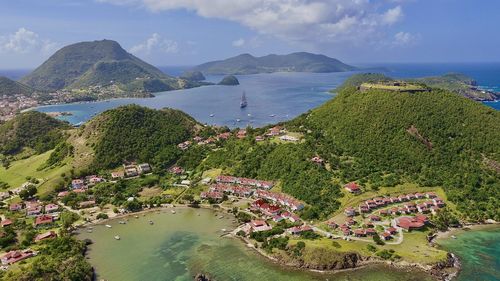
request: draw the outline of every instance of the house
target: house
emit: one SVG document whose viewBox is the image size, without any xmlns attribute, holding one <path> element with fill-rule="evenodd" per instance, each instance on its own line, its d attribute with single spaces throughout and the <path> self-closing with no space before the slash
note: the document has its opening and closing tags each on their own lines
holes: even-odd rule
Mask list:
<svg viewBox="0 0 500 281">
<path fill-rule="evenodd" d="M 38 215 L 42 213 L 42 206 L 38 205 L 35 205 L 27 207 L 26 211 L 26 215 L 29 216 L 34 216 Z"/>
<path fill-rule="evenodd" d="M 84 201 L 79 203 L 79 208 L 84 209 L 82 208 L 87 208 L 95 206 L 96 203 L 95 200 L 91 200 L 87 201 Z"/>
<path fill-rule="evenodd" d="M 137 170 L 139 174 L 143 174 L 151 172 L 151 166 L 147 163 L 144 163 L 137 165 Z"/>
<path fill-rule="evenodd" d="M 57 204 L 53 204 L 52 203 L 45 205 L 45 213 L 53 213 L 58 211 L 59 210 L 59 206 Z"/>
<path fill-rule="evenodd" d="M 346 223 L 347 225 L 351 226 L 356 224 L 356 222 L 352 217 L 348 217 L 350 218 L 347 218 Z"/>
<path fill-rule="evenodd" d="M 191 141 L 186 141 L 177 145 L 179 149 L 183 150 L 187 150 L 191 145 L 192 144 Z"/>
<path fill-rule="evenodd" d="M 333 229 L 337 227 L 338 226 L 334 221 L 331 221 L 327 222 L 328 227 L 332 228 Z"/>
<path fill-rule="evenodd" d="M 320 165 L 324 163 L 324 160 L 318 156 L 313 156 L 315 157 L 311 158 L 311 161 L 315 163 Z"/>
<path fill-rule="evenodd" d="M 360 186 L 355 182 L 351 182 L 344 185 L 344 188 L 351 193 L 356 194 L 360 193 L 361 191 Z"/>
<path fill-rule="evenodd" d="M 10 204 L 9 209 L 11 211 L 18 211 L 23 209 L 23 205 L 22 204 L 14 203 L 12 204 Z"/>
<path fill-rule="evenodd" d="M 35 242 L 37 242 L 48 239 L 55 238 L 57 237 L 57 234 L 53 231 L 48 231 L 48 232 L 41 234 L 37 235 L 35 238 Z"/>
<path fill-rule="evenodd" d="M 53 220 L 53 217 L 50 215 L 46 215 L 44 214 L 37 217 L 36 218 L 34 224 L 35 227 L 41 226 L 49 224 L 52 224 Z"/>
<path fill-rule="evenodd" d="M 138 176 L 139 173 L 136 166 L 132 165 L 128 165 L 124 167 L 125 171 L 125 175 L 128 177 L 131 177 Z"/>
<path fill-rule="evenodd" d="M 435 199 L 432 199 L 435 206 L 436 206 L 440 208 L 444 207 L 445 205 L 444 201 L 442 199 L 438 198 L 433 198 Z"/>
<path fill-rule="evenodd" d="M 288 142 L 298 142 L 299 140 L 298 138 L 288 135 L 283 135 L 285 136 L 281 136 L 280 139 L 280 140 Z"/>
<path fill-rule="evenodd" d="M 259 135 L 260 136 L 256 136 L 255 138 L 255 141 L 258 142 L 264 141 L 264 137 Z"/>
<path fill-rule="evenodd" d="M 362 213 L 369 213 L 370 209 L 367 205 L 363 204 L 359 206 L 359 212 Z"/>
<path fill-rule="evenodd" d="M 354 235 L 357 237 L 362 237 L 366 236 L 366 233 L 364 229 L 355 229 L 354 231 Z"/>
<path fill-rule="evenodd" d="M 90 185 L 94 185 L 96 184 L 104 181 L 104 179 L 100 177 L 95 175 L 92 175 L 88 177 L 88 181 Z"/>
<path fill-rule="evenodd" d="M 182 180 L 181 183 L 181 185 L 185 185 L 188 186 L 192 183 L 191 182 L 190 180 Z"/>
<path fill-rule="evenodd" d="M 428 192 L 425 194 L 427 198 L 432 199 L 437 197 L 437 194 L 434 192 Z"/>
<path fill-rule="evenodd" d="M 235 136 L 239 139 L 241 139 L 245 138 L 247 133 L 246 130 L 240 130 L 237 132 L 237 136 Z"/>
<path fill-rule="evenodd" d="M 57 197 L 61 198 L 66 196 L 70 193 L 67 191 L 61 191 L 63 192 L 59 192 L 57 195 Z"/>
<path fill-rule="evenodd" d="M 381 217 L 380 217 L 376 215 L 371 215 L 370 217 L 370 221 L 381 221 Z"/>
<path fill-rule="evenodd" d="M 174 166 L 170 168 L 169 171 L 174 174 L 179 175 L 184 174 L 185 170 L 181 167 L 177 166 Z"/>
<path fill-rule="evenodd" d="M 114 171 L 116 172 L 112 172 L 111 175 L 112 179 L 117 179 L 124 178 L 124 172 L 122 171 Z"/>
<path fill-rule="evenodd" d="M 4 200 L 9 198 L 10 197 L 10 193 L 8 192 L 0 192 L 0 200 Z"/>
<path fill-rule="evenodd" d="M 271 219 L 275 222 L 279 222 L 285 219 L 283 217 L 279 215 L 276 215 Z"/>
<path fill-rule="evenodd" d="M 212 192 L 208 191 L 210 192 L 203 192 L 200 194 L 200 198 L 203 199 L 208 199 L 217 200 L 222 200 L 224 196 L 225 195 L 221 192 L 217 192 L 217 191 Z"/>
<path fill-rule="evenodd" d="M 396 215 L 400 213 L 399 211 L 399 208 L 397 207 L 392 207 L 389 212 L 391 213 L 389 214 Z"/>
<path fill-rule="evenodd" d="M 73 179 L 71 183 L 72 190 L 73 189 L 79 189 L 84 187 L 85 185 L 83 180 L 81 179 Z"/>
<path fill-rule="evenodd" d="M 268 225 L 266 221 L 262 220 L 253 220 L 248 223 L 250 226 L 251 232 L 258 232 L 270 230 L 272 229 L 272 227 Z"/>
<path fill-rule="evenodd" d="M 231 134 L 230 132 L 224 132 L 226 133 L 221 133 L 216 136 L 217 139 L 222 140 L 228 140 L 226 139 L 230 138 Z"/>
<path fill-rule="evenodd" d="M 367 236 L 372 236 L 377 234 L 376 230 L 372 228 L 367 228 L 365 231 Z"/>
<path fill-rule="evenodd" d="M 392 239 L 392 237 L 391 233 L 385 232 L 381 234 L 382 239 L 387 240 L 385 241 Z"/>
<path fill-rule="evenodd" d="M 27 250 L 19 251 L 20 250 L 11 251 L 2 256 L 0 259 L 3 265 L 10 265 L 33 256 L 34 252 L 29 249 L 25 249 Z"/>
<path fill-rule="evenodd" d="M 276 136 L 280 135 L 282 131 L 281 128 L 282 127 L 276 126 L 274 127 L 269 129 L 269 132 L 265 135 L 270 136 Z"/>
<path fill-rule="evenodd" d="M 380 210 L 379 214 L 383 216 L 387 216 L 389 213 L 388 209 L 383 209 L 381 210 Z"/>
<path fill-rule="evenodd" d="M 8 219 L 5 219 L 1 221 L 0 224 L 2 228 L 5 227 L 12 225 L 13 221 L 12 223 L 12 220 Z"/>
<path fill-rule="evenodd" d="M 425 220 L 423 217 L 427 218 L 425 216 L 417 218 L 418 217 L 401 217 L 396 219 L 396 224 L 407 231 L 419 229 L 423 228 L 425 224 Z"/>
<path fill-rule="evenodd" d="M 298 235 L 304 232 L 313 231 L 313 230 L 310 226 L 304 225 L 300 226 L 298 226 L 287 229 L 287 232 L 292 235 Z"/>
<path fill-rule="evenodd" d="M 287 219 L 293 223 L 300 221 L 300 217 L 299 217 L 296 215 L 292 213 L 288 212 L 284 212 L 280 215 L 284 218 Z"/>
<path fill-rule="evenodd" d="M 386 229 L 386 233 L 387 232 L 391 234 L 395 234 L 397 233 L 397 229 L 393 227 L 390 227 Z"/>
<path fill-rule="evenodd" d="M 346 216 L 351 217 L 356 215 L 356 213 L 355 209 L 351 207 L 347 207 L 344 212 Z"/>
<path fill-rule="evenodd" d="M 421 203 L 423 204 L 418 204 L 417 207 L 417 211 L 421 213 L 428 213 L 429 211 L 429 210 L 426 205 L 426 204 Z"/>
</svg>

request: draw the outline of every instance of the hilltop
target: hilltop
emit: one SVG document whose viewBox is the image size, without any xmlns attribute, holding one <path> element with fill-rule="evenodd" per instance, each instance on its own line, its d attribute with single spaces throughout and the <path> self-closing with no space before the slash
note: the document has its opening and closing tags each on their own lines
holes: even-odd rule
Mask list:
<svg viewBox="0 0 500 281">
<path fill-rule="evenodd" d="M 38 153 L 41 153 L 54 148 L 63 138 L 62 131 L 70 127 L 67 123 L 54 119 L 46 114 L 35 111 L 29 111 L 18 115 L 14 118 L 0 125 L 0 154 L 12 155 L 20 152 L 25 148 L 31 149 Z"/>
<path fill-rule="evenodd" d="M 429 89 L 431 88 L 445 90 L 473 100 L 478 101 L 492 101 L 500 99 L 500 93 L 496 93 L 489 91 L 479 89 L 475 80 L 463 74 L 457 73 L 450 73 L 439 76 L 435 76 L 410 79 L 399 79 L 397 80 L 380 73 L 363 73 L 353 75 L 344 81 L 342 85 L 331 91 L 334 92 L 339 92 L 349 87 L 362 87 L 364 83 L 365 87 L 374 87 L 383 88 L 383 85 L 394 84 L 403 84 L 417 88 Z"/>
<path fill-rule="evenodd" d="M 199 71 L 205 74 L 252 74 L 261 73 L 284 72 L 335 72 L 356 70 L 355 67 L 345 64 L 338 60 L 324 55 L 314 54 L 303 52 L 299 52 L 286 55 L 277 55 L 273 54 L 260 57 L 255 57 L 249 54 L 243 54 L 223 60 L 208 62 L 195 67 L 194 70 Z"/>
<path fill-rule="evenodd" d="M 28 86 L 18 82 L 10 79 L 6 77 L 1 77 L 0 75 L 0 96 L 6 95 L 7 96 L 14 96 L 18 95 L 25 96 L 30 96 L 34 91 L 33 89 Z"/>
<path fill-rule="evenodd" d="M 143 61 L 124 50 L 117 42 L 110 40 L 100 40 L 102 41 L 82 42 L 66 46 L 60 49 L 41 65 L 28 75 L 22 78 L 21 82 L 33 88 L 45 91 L 55 91 L 65 89 L 85 89 L 91 87 L 117 87 L 116 91 L 131 92 L 155 92 L 192 87 L 196 85 L 185 80 L 172 77 L 165 74 L 155 67 Z"/>
</svg>

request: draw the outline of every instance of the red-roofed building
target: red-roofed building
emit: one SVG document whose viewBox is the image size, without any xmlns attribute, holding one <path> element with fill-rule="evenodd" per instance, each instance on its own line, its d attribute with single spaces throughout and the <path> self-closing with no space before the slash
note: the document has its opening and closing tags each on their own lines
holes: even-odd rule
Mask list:
<svg viewBox="0 0 500 281">
<path fill-rule="evenodd" d="M 5 219 L 1 221 L 0 224 L 2 228 L 5 227 L 9 226 L 13 223 L 12 220 L 8 219 Z"/>
<path fill-rule="evenodd" d="M 67 196 L 69 193 L 69 191 L 61 191 L 63 192 L 59 192 L 57 196 L 57 197 L 61 197 L 59 198 Z"/>
<path fill-rule="evenodd" d="M 418 219 L 415 217 L 401 217 L 396 219 L 397 226 L 398 226 L 406 230 L 407 231 L 418 229 L 420 229 L 424 227 L 425 223 L 423 219 Z"/>
<path fill-rule="evenodd" d="M 344 188 L 351 193 L 357 194 L 361 192 L 360 186 L 355 182 L 351 182 L 344 185 Z"/>
<path fill-rule="evenodd" d="M 28 249 L 27 249 L 23 251 L 11 251 L 2 256 L 0 259 L 3 265 L 8 265 L 13 264 L 20 261 L 33 256 L 34 254 L 32 250 Z"/>
<path fill-rule="evenodd" d="M 41 226 L 43 225 L 52 224 L 53 220 L 53 217 L 49 215 L 47 215 L 43 214 L 45 215 L 41 215 L 37 217 L 36 218 L 34 224 L 35 227 Z"/>
<path fill-rule="evenodd" d="M 375 215 L 371 215 L 370 218 L 371 221 L 380 221 L 381 219 L 379 216 Z"/>
<path fill-rule="evenodd" d="M 397 233 L 397 229 L 393 227 L 390 227 L 386 229 L 386 233 L 387 232 L 391 234 L 393 234 Z"/>
<path fill-rule="evenodd" d="M 390 233 L 386 232 L 385 232 L 381 234 L 382 238 L 382 239 L 387 240 L 385 241 L 392 239 L 392 235 Z"/>
<path fill-rule="evenodd" d="M 351 207 L 347 207 L 344 212 L 346 216 L 347 216 L 351 217 L 356 215 L 356 213 L 355 209 Z"/>
<path fill-rule="evenodd" d="M 9 209 L 11 211 L 17 211 L 22 210 L 23 206 L 22 204 L 14 203 L 12 204 L 10 204 Z"/>
<path fill-rule="evenodd" d="M 372 236 L 376 234 L 377 234 L 376 230 L 372 228 L 367 228 L 366 231 L 366 235 Z"/>
<path fill-rule="evenodd" d="M 357 237 L 362 237 L 366 236 L 366 233 L 364 229 L 355 229 L 354 231 L 354 235 Z"/>
<path fill-rule="evenodd" d="M 298 226 L 287 229 L 287 232 L 292 235 L 296 235 L 300 234 L 304 232 L 313 231 L 311 227 L 306 225 L 301 225 L 303 226 Z"/>
<path fill-rule="evenodd" d="M 35 238 L 35 242 L 37 242 L 48 239 L 55 238 L 57 237 L 57 235 L 54 231 L 50 231 L 45 233 L 37 235 Z"/>
</svg>

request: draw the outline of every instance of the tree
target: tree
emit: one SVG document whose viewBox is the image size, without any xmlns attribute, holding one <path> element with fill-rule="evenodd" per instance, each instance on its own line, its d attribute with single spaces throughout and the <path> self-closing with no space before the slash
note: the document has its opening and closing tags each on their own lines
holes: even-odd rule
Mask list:
<svg viewBox="0 0 500 281">
<path fill-rule="evenodd" d="M 378 245 L 385 245 L 385 243 L 380 237 L 378 234 L 374 234 L 373 237 L 373 241 Z"/>
<path fill-rule="evenodd" d="M 62 223 L 63 229 L 66 229 L 72 226 L 72 224 L 78 220 L 79 219 L 79 215 L 76 214 L 76 213 L 64 210 L 60 215 L 60 219 Z"/>
<path fill-rule="evenodd" d="M 27 200 L 31 198 L 37 193 L 37 189 L 35 185 L 29 184 L 28 186 L 19 193 L 20 198 L 24 200 Z"/>
</svg>

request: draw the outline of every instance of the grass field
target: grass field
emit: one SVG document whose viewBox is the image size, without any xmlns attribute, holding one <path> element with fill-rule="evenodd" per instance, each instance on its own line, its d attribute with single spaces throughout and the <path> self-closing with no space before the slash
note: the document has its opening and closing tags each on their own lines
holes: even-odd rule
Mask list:
<svg viewBox="0 0 500 281">
<path fill-rule="evenodd" d="M 33 156 L 28 158 L 12 162 L 8 170 L 0 166 L 0 180 L 9 184 L 13 188 L 17 188 L 27 181 L 26 177 L 30 176 L 40 180 L 39 193 L 40 195 L 44 195 L 50 192 L 53 188 L 55 183 L 59 180 L 62 173 L 67 173 L 70 169 L 70 165 L 66 164 L 54 168 L 50 168 L 41 170 L 36 170 L 49 158 L 51 151 L 49 151 L 42 154 Z M 70 161 L 72 159 L 68 159 L 66 162 Z"/>
</svg>

